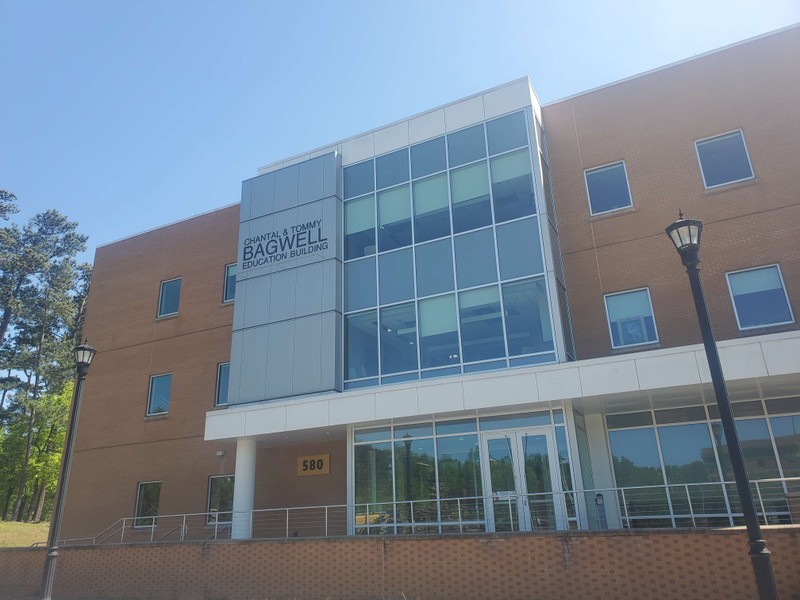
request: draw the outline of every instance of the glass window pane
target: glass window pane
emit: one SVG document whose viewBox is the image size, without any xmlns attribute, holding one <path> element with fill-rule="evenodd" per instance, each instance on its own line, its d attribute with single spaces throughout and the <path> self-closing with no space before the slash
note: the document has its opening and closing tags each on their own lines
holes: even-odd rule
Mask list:
<svg viewBox="0 0 800 600">
<path fill-rule="evenodd" d="M 720 478 L 709 432 L 707 423 L 701 423 L 659 427 L 658 430 L 667 478 L 670 484 L 718 482 Z"/>
<path fill-rule="evenodd" d="M 401 439 L 407 437 L 433 437 L 433 427 L 432 423 L 417 423 L 419 424 L 400 425 L 396 425 L 394 429 L 394 439 Z"/>
<path fill-rule="evenodd" d="M 374 194 L 344 203 L 345 235 L 345 260 L 375 254 L 375 217 Z"/>
<path fill-rule="evenodd" d="M 535 213 L 535 204 L 533 179 L 529 154 L 527 149 L 491 159 L 491 169 L 492 191 L 494 203 L 495 222 L 501 222 L 529 215 Z"/>
<path fill-rule="evenodd" d="M 657 337 L 654 320 L 650 306 L 649 291 L 645 289 L 605 296 L 608 320 L 611 332 L 613 348 L 657 342 Z"/>
<path fill-rule="evenodd" d="M 137 493 L 136 514 L 135 527 L 151 526 L 155 525 L 155 521 L 152 517 L 158 516 L 160 493 L 160 482 L 138 483 Z"/>
<path fill-rule="evenodd" d="M 729 284 L 739 324 L 741 329 L 774 325 L 793 322 L 792 316 L 777 265 L 763 268 L 727 274 Z"/>
<path fill-rule="evenodd" d="M 229 376 L 230 372 L 230 363 L 223 363 L 218 366 L 217 388 L 216 393 L 216 405 L 226 405 L 228 401 Z"/>
<path fill-rule="evenodd" d="M 420 360 L 422 368 L 431 368 L 460 363 L 459 350 L 458 328 L 454 295 L 446 295 L 419 301 Z"/>
<path fill-rule="evenodd" d="M 471 433 L 477 431 L 477 421 L 473 418 L 471 419 L 467 419 L 451 421 L 441 421 L 436 423 L 436 431 L 437 435 L 455 434 L 464 433 Z"/>
<path fill-rule="evenodd" d="M 237 268 L 236 264 L 226 265 L 223 300 L 226 303 L 235 299 L 235 291 Z"/>
<path fill-rule="evenodd" d="M 556 222 L 556 211 L 552 193 L 552 186 L 548 164 L 543 159 L 541 162 L 543 178 L 543 185 L 544 193 L 547 205 L 548 215 L 551 221 L 555 224 Z"/>
<path fill-rule="evenodd" d="M 375 159 L 376 167 L 376 173 L 377 189 L 380 189 L 409 181 L 408 149 L 402 149 L 387 155 L 381 156 Z"/>
<path fill-rule="evenodd" d="M 354 446 L 355 466 L 354 470 L 355 488 L 355 504 L 371 504 L 392 503 L 393 497 L 392 442 L 384 442 L 359 445 Z M 393 513 L 391 504 L 384 507 L 376 506 L 369 507 L 370 523 L 393 523 Z M 365 520 L 366 507 L 358 506 L 356 510 L 356 522 L 360 519 Z"/>
<path fill-rule="evenodd" d="M 740 131 L 696 143 L 702 172 L 706 188 L 742 180 L 752 178 L 753 174 L 747 155 L 743 138 Z"/>
<path fill-rule="evenodd" d="M 615 164 L 587 171 L 585 173 L 591 211 L 593 215 L 631 206 L 632 204 L 624 164 L 620 162 Z"/>
<path fill-rule="evenodd" d="M 523 276 L 543 273 L 544 269 L 537 218 L 533 217 L 496 227 L 500 272 L 501 279 L 510 279 Z"/>
<path fill-rule="evenodd" d="M 499 292 L 497 286 L 488 287 L 467 291 L 459 294 L 459 310 L 462 340 L 463 356 L 464 362 L 469 362 L 494 358 L 505 356 L 505 347 L 499 298 Z"/>
<path fill-rule="evenodd" d="M 407 523 L 412 522 L 417 523 L 434 522 L 438 521 L 437 503 L 433 502 L 414 502 L 413 506 L 403 501 L 429 500 L 436 497 L 436 473 L 434 439 L 408 439 L 400 441 L 395 440 L 395 492 L 398 503 L 397 508 L 397 521 Z"/>
<path fill-rule="evenodd" d="M 456 270 L 458 287 L 463 288 L 471 287 L 497 281 L 497 268 L 495 254 L 494 238 L 492 228 L 479 231 L 455 237 Z"/>
<path fill-rule="evenodd" d="M 380 255 L 379 260 L 380 304 L 387 304 L 414 298 L 414 278 L 412 252 L 411 247 L 402 250 Z"/>
<path fill-rule="evenodd" d="M 378 376 L 378 333 L 377 312 L 373 310 L 368 312 L 345 316 L 345 367 L 346 379 L 356 379 Z"/>
<path fill-rule="evenodd" d="M 167 413 L 169 408 L 171 380 L 171 374 L 165 374 L 151 377 L 149 395 L 147 415 L 150 415 Z"/>
<path fill-rule="evenodd" d="M 469 498 L 483 495 L 481 479 L 481 472 L 478 441 L 478 436 L 473 434 L 442 438 L 437 439 L 437 453 L 439 476 L 439 492 L 441 498 Z M 473 520 L 469 513 L 473 513 L 471 507 L 466 515 L 462 504 L 462 520 Z M 449 519 L 443 514 L 443 520 L 455 520 L 459 519 L 457 514 Z M 450 504 L 443 504 L 443 513 L 445 509 Z M 474 419 L 472 423 L 474 432 Z M 458 508 L 456 504 L 456 513 Z"/>
<path fill-rule="evenodd" d="M 419 297 L 450 291 L 454 289 L 454 284 L 451 239 L 445 239 L 435 242 L 415 247 L 416 261 L 417 293 Z"/>
<path fill-rule="evenodd" d="M 625 414 L 608 415 L 606 419 L 608 429 L 634 427 L 645 425 L 653 425 L 653 418 L 651 413 L 648 411 L 646 412 L 624 413 Z"/>
<path fill-rule="evenodd" d="M 445 170 L 447 167 L 445 147 L 445 137 L 439 137 L 411 147 L 411 159 L 412 177 L 416 178 Z"/>
<path fill-rule="evenodd" d="M 181 284 L 181 279 L 176 279 L 169 281 L 161 282 L 158 316 L 165 316 L 178 313 L 179 308 Z"/>
<path fill-rule="evenodd" d="M 751 480 L 774 478 L 780 477 L 775 456 L 766 421 L 763 417 L 756 419 L 736 419 L 735 423 L 748 475 Z M 711 423 L 716 442 L 717 440 L 720 463 L 726 482 L 734 480 L 726 439 L 720 423 Z"/>
<path fill-rule="evenodd" d="M 416 321 L 414 302 L 382 309 L 380 313 L 381 351 L 381 374 L 388 374 L 415 370 L 418 368 L 417 353 Z"/>
<path fill-rule="evenodd" d="M 345 199 L 362 195 L 374 191 L 374 178 L 373 161 L 369 160 L 358 164 L 343 168 L 344 194 Z"/>
<path fill-rule="evenodd" d="M 552 421 L 550 411 L 540 411 L 522 414 L 504 415 L 493 417 L 483 417 L 480 421 L 480 427 L 481 431 L 485 431 L 509 429 L 546 425 L 551 425 Z"/>
<path fill-rule="evenodd" d="M 450 214 L 446 173 L 414 182 L 413 187 L 413 196 L 415 220 L 415 241 L 418 243 L 442 237 L 450 234 Z"/>
<path fill-rule="evenodd" d="M 381 427 L 377 428 L 374 428 L 355 430 L 354 434 L 356 443 L 363 442 L 368 442 L 390 440 L 392 436 L 390 427 Z"/>
<path fill-rule="evenodd" d="M 367 258 L 360 260 L 349 262 L 344 265 L 345 311 L 351 311 L 375 306 L 377 302 L 375 258 Z"/>
<path fill-rule="evenodd" d="M 409 188 L 407 184 L 396 188 L 378 193 L 378 245 L 381 252 L 410 245 L 412 241 L 411 210 Z"/>
<path fill-rule="evenodd" d="M 224 476 L 214 476 L 210 478 L 209 485 L 209 499 L 207 512 L 212 513 L 208 519 L 208 523 L 226 523 L 231 521 L 233 505 L 234 475 L 226 475 Z"/>
<path fill-rule="evenodd" d="M 451 195 L 453 207 L 453 228 L 456 233 L 478 228 L 492 223 L 487 166 L 485 162 L 480 162 L 451 172 Z"/>
<path fill-rule="evenodd" d="M 655 410 L 655 421 L 659 424 L 684 423 L 694 421 L 706 421 L 706 414 L 703 406 L 696 406 L 692 407 L 688 407 L 669 409 Z"/>
<path fill-rule="evenodd" d="M 800 477 L 800 415 L 795 415 L 791 416 L 771 417 L 771 423 L 774 436 L 783 471 L 784 477 Z"/>
<path fill-rule="evenodd" d="M 781 398 L 769 399 L 765 401 L 768 414 L 783 414 L 800 412 L 800 397 L 790 397 L 788 398 Z"/>
<path fill-rule="evenodd" d="M 451 168 L 459 166 L 486 157 L 486 146 L 483 123 L 448 135 L 448 150 L 449 164 Z"/>
<path fill-rule="evenodd" d="M 654 430 L 653 428 L 621 430 L 609 432 L 609 440 L 613 459 L 616 485 L 620 487 L 635 486 L 664 485 Z"/>
<path fill-rule="evenodd" d="M 527 145 L 528 141 L 527 136 L 527 127 L 524 112 L 520 111 L 495 120 L 487 122 L 487 134 L 489 150 L 489 154 L 492 155 Z"/>
<path fill-rule="evenodd" d="M 554 349 L 548 302 L 544 278 L 529 280 L 502 285 L 505 315 L 506 335 L 510 356 L 550 351 Z"/>
</svg>

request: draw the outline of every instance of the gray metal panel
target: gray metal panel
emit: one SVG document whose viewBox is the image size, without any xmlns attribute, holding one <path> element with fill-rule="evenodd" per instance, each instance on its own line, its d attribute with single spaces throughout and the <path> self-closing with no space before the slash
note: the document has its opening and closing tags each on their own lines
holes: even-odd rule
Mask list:
<svg viewBox="0 0 800 600">
<path fill-rule="evenodd" d="M 270 332 L 267 326 L 236 332 L 242 336 L 242 352 L 239 362 L 241 367 L 240 388 L 238 402 L 248 402 L 261 400 L 265 397 L 266 374 L 264 366 L 267 362 L 267 351 Z"/>
<path fill-rule="evenodd" d="M 270 399 L 292 396 L 292 389 L 295 358 L 294 336 L 295 320 L 268 325 L 270 342 L 266 359 L 266 391 L 265 398 Z"/>
<path fill-rule="evenodd" d="M 314 201 L 324 197 L 324 180 L 323 157 L 319 157 L 299 164 L 299 180 L 298 203 L 302 204 Z"/>
<path fill-rule="evenodd" d="M 252 185 L 252 180 L 246 180 L 242 182 L 242 187 L 240 207 L 240 221 L 244 221 L 250 218 Z"/>
<path fill-rule="evenodd" d="M 333 310 L 341 311 L 342 296 L 341 289 L 342 270 L 341 263 L 334 260 L 323 262 L 323 271 L 321 279 L 321 307 L 320 312 L 325 312 Z"/>
<path fill-rule="evenodd" d="M 322 326 L 322 315 L 317 314 L 295 320 L 294 341 L 295 354 L 292 391 L 294 395 L 311 393 L 324 390 L 322 379 L 321 349 L 324 344 Z"/>
<path fill-rule="evenodd" d="M 247 296 L 242 299 L 245 304 L 244 311 L 245 312 L 243 327 L 252 327 L 268 323 L 271 303 L 270 295 L 272 279 L 268 276 L 246 280 L 247 288 Z"/>
<path fill-rule="evenodd" d="M 322 283 L 326 264 L 334 261 L 327 261 L 324 263 L 319 262 L 296 269 L 296 286 L 294 291 L 295 305 L 294 316 L 297 317 L 320 313 L 323 309 L 322 301 L 323 295 Z"/>
<path fill-rule="evenodd" d="M 248 297 L 248 281 L 244 281 L 240 282 L 237 282 L 236 293 L 242 299 L 238 302 L 234 301 L 233 330 L 243 329 L 245 321 L 245 311 L 246 301 Z"/>
<path fill-rule="evenodd" d="M 275 180 L 275 202 L 274 211 L 280 211 L 297 206 L 298 202 L 299 174 L 299 165 L 293 165 L 274 172 Z"/>
<path fill-rule="evenodd" d="M 254 218 L 272 213 L 275 209 L 275 173 L 269 173 L 252 179 L 252 185 L 251 208 L 249 218 Z"/>
<path fill-rule="evenodd" d="M 340 313 L 334 312 L 329 312 L 322 315 L 322 338 L 320 343 L 321 381 L 322 390 L 342 390 L 342 382 L 341 377 L 342 367 L 340 360 L 341 354 L 340 350 L 342 342 L 341 335 L 341 329 L 342 317 Z"/>
<path fill-rule="evenodd" d="M 340 164 L 340 156 L 334 153 L 330 153 L 323 156 L 323 188 L 322 197 L 337 196 L 340 198 L 342 197 L 341 189 Z"/>
<path fill-rule="evenodd" d="M 295 300 L 297 276 L 298 269 L 290 269 L 269 275 L 271 282 L 269 312 L 269 321 L 272 323 L 294 318 L 295 314 Z"/>
</svg>

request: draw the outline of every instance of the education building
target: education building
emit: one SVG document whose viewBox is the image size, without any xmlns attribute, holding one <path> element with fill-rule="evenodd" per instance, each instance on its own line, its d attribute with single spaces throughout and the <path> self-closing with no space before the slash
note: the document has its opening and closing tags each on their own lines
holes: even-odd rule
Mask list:
<svg viewBox="0 0 800 600">
<path fill-rule="evenodd" d="M 69 539 L 211 539 L 733 525 L 742 521 L 685 269 L 663 230 L 682 212 L 705 223 L 700 263 L 709 307 L 760 516 L 769 523 L 798 522 L 791 494 L 800 488 L 800 143 L 800 27 L 795 26 L 541 106 L 527 77 L 260 169 L 243 184 L 240 203 L 97 248 L 84 334 L 98 351 L 86 382 L 62 532 Z"/>
</svg>

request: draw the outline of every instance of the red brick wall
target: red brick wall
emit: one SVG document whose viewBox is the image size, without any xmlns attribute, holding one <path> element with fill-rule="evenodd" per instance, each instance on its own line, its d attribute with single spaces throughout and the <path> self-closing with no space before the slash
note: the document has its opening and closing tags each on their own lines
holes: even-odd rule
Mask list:
<svg viewBox="0 0 800 600">
<path fill-rule="evenodd" d="M 356 600 L 396 599 L 401 600 L 537 599 L 628 600 L 651 598 L 682 600 L 693 598 L 731 600 L 757 597 L 744 530 L 691 531 L 579 532 L 529 535 L 517 534 L 405 538 L 347 538 L 202 544 L 66 548 L 60 552 L 54 596 L 60 600 L 96 599 L 157 600 L 211 599 Z M 0 549 L 0 598 L 36 598 L 45 549 Z M 776 579 L 782 599 L 800 598 L 800 527 L 766 527 Z"/>
</svg>

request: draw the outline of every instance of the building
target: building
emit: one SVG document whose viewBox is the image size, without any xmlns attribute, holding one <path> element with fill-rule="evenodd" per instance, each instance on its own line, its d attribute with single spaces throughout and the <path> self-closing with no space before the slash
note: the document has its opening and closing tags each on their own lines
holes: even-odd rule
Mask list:
<svg viewBox="0 0 800 600">
<path fill-rule="evenodd" d="M 540 107 L 527 77 L 267 167 L 242 185 L 242 202 L 98 248 L 84 331 L 98 352 L 86 385 L 62 531 L 65 538 L 267 537 L 633 527 L 726 526 L 740 521 L 732 480 L 686 275 L 663 230 L 683 212 L 705 223 L 702 264 L 706 293 L 760 511 L 767 522 L 790 522 L 793 510 L 786 496 L 800 488 L 800 338 L 796 316 L 800 301 L 800 80 L 796 77 L 800 27 L 795 26 Z"/>
</svg>

